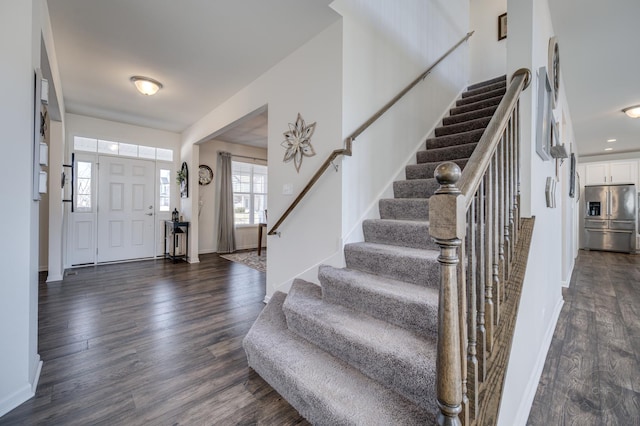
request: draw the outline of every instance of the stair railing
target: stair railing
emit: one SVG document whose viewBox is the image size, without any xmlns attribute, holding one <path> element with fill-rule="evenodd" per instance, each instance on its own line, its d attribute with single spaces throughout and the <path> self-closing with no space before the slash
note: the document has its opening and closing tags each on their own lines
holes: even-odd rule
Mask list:
<svg viewBox="0 0 640 426">
<path fill-rule="evenodd" d="M 519 109 L 519 96 L 530 84 L 531 74 L 528 69 L 520 69 L 514 73 L 506 93 L 462 172 L 456 163 L 448 162 L 439 165 L 434 174 L 440 186 L 429 202 L 430 234 L 440 248 L 440 281 L 436 392 L 439 411 L 437 420 L 439 425 L 471 425 L 476 421 L 484 382 L 490 367 L 495 328 L 500 320 L 500 305 L 504 297 L 504 284 L 509 275 L 520 222 L 519 153 L 520 146 Z"/>
<path fill-rule="evenodd" d="M 338 157 L 342 155 L 347 156 L 352 156 L 352 144 L 360 134 L 361 134 L 401 99 L 412 89 L 429 75 L 433 69 L 473 35 L 474 31 L 471 31 L 453 46 L 425 71 L 388 102 L 368 120 L 344 140 L 344 148 L 334 150 L 323 163 L 300 193 L 268 232 L 268 235 L 279 234 L 278 230 L 280 226 L 286 219 L 333 162 Z"/>
</svg>

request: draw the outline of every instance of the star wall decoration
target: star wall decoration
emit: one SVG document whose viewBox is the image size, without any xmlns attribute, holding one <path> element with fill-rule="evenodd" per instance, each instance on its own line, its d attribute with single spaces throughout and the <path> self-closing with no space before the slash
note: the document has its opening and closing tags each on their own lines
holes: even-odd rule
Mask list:
<svg viewBox="0 0 640 426">
<path fill-rule="evenodd" d="M 314 133 L 316 124 L 315 122 L 307 126 L 304 120 L 298 112 L 296 123 L 289 123 L 289 130 L 283 133 L 285 139 L 281 144 L 286 150 L 283 161 L 285 163 L 289 162 L 293 159 L 296 170 L 298 173 L 304 156 L 311 157 L 316 154 L 310 142 L 311 137 Z"/>
</svg>

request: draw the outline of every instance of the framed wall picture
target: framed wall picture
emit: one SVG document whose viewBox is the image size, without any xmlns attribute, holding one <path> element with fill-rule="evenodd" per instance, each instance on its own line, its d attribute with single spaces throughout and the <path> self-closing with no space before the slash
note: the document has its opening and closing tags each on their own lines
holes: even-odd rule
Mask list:
<svg viewBox="0 0 640 426">
<path fill-rule="evenodd" d="M 507 36 L 507 13 L 504 13 L 498 17 L 498 40 L 502 40 L 506 38 Z"/>
</svg>

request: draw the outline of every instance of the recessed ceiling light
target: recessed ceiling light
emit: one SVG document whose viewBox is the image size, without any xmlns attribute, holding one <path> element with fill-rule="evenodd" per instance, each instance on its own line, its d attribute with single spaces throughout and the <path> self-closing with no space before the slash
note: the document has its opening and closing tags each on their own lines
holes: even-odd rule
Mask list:
<svg viewBox="0 0 640 426">
<path fill-rule="evenodd" d="M 616 139 L 614 138 L 610 139 L 607 139 L 608 144 L 609 143 L 616 142 Z"/>
<path fill-rule="evenodd" d="M 132 76 L 130 79 L 134 84 L 136 88 L 141 94 L 149 96 L 153 95 L 159 91 L 163 86 L 160 82 L 151 78 L 139 76 Z"/>
<path fill-rule="evenodd" d="M 632 106 L 622 109 L 622 110 L 626 115 L 632 118 L 640 118 L 640 105 L 634 105 L 636 106 Z"/>
<path fill-rule="evenodd" d="M 603 149 L 606 151 L 611 151 L 614 149 L 610 147 L 608 148 Z"/>
</svg>

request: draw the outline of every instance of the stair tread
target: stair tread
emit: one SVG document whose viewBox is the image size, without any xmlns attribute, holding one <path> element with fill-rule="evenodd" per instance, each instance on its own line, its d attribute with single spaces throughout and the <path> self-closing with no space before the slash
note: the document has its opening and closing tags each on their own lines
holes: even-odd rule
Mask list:
<svg viewBox="0 0 640 426">
<path fill-rule="evenodd" d="M 419 285 L 437 287 L 439 283 L 439 265 L 438 261 L 439 251 L 435 250 L 403 247 L 384 244 L 362 242 L 346 244 L 344 249 L 346 264 L 348 268 L 354 269 L 408 282 Z"/>
<path fill-rule="evenodd" d="M 434 415 L 412 403 L 405 398 L 367 377 L 351 366 L 323 351 L 316 346 L 288 330 L 282 308 L 286 295 L 277 291 L 262 312 L 245 338 L 243 342 L 251 366 L 303 416 L 313 424 L 403 424 L 414 425 L 435 423 Z"/>
<path fill-rule="evenodd" d="M 414 402 L 420 404 L 426 404 L 422 397 L 434 390 L 435 376 L 436 342 L 435 337 L 422 336 L 387 322 L 337 304 L 323 302 L 320 286 L 296 279 L 284 303 L 283 309 L 290 329 L 293 328 L 305 338 L 345 361 L 369 376 L 390 386 L 394 386 Z M 433 408 L 432 403 L 427 404 Z"/>
<path fill-rule="evenodd" d="M 429 224 L 428 220 L 417 221 L 415 220 L 411 221 L 392 219 L 368 219 L 363 221 L 363 229 L 365 241 L 405 247 L 432 249 L 436 249 L 436 246 L 431 239 L 429 233 Z"/>
<path fill-rule="evenodd" d="M 506 75 L 502 75 L 491 79 L 476 83 L 472 84 L 468 86 L 468 90 L 472 90 L 496 83 L 501 82 L 506 82 Z"/>
<path fill-rule="evenodd" d="M 421 334 L 437 333 L 437 316 L 439 292 L 437 288 L 422 286 L 357 270 L 346 268 L 338 268 L 327 265 L 320 265 L 318 276 L 323 288 L 323 295 L 328 301 L 357 309 L 374 317 L 384 319 L 400 326 Z M 331 282 L 339 282 L 340 291 L 334 291 Z M 355 305 L 360 305 L 368 301 L 369 305 L 363 307 Z M 340 294 L 333 298 L 333 292 Z"/>
</svg>

